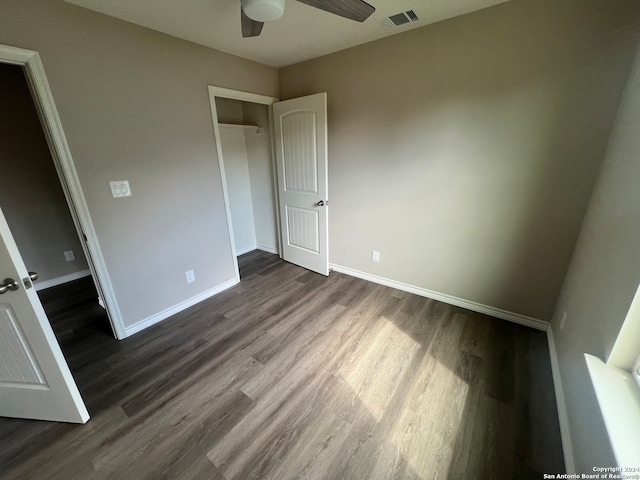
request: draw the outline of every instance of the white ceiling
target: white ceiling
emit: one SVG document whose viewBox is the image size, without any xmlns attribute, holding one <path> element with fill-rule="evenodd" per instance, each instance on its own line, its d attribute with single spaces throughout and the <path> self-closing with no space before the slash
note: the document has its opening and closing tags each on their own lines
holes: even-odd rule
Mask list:
<svg viewBox="0 0 640 480">
<path fill-rule="evenodd" d="M 376 8 L 376 12 L 362 24 L 317 9 L 292 0 L 286 0 L 285 15 L 278 21 L 266 23 L 259 37 L 242 39 L 240 28 L 240 0 L 64 0 L 64 1 L 174 36 L 274 67 L 280 67 L 328 54 L 354 46 L 501 3 L 508 0 L 366 0 Z M 419 17 L 417 21 L 397 27 L 387 28 L 381 25 L 380 19 L 412 8 Z"/>
</svg>

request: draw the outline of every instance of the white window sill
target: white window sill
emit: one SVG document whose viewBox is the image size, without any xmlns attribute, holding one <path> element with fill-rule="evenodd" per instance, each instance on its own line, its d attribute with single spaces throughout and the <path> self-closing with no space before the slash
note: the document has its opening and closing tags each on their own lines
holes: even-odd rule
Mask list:
<svg viewBox="0 0 640 480">
<path fill-rule="evenodd" d="M 587 364 L 615 456 L 619 467 L 640 467 L 640 390 L 631 373 L 621 369 L 606 364 L 597 357 L 585 354 Z"/>
</svg>

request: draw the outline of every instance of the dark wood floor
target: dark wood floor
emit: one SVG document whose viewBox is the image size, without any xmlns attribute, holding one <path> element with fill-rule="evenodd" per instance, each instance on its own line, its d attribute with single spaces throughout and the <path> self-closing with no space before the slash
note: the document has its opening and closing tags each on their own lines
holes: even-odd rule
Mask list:
<svg viewBox="0 0 640 480">
<path fill-rule="evenodd" d="M 52 322 L 92 418 L 85 426 L 0 418 L 0 478 L 53 479 L 268 479 L 318 478 L 329 479 L 479 479 L 542 478 L 541 472 L 564 472 L 546 336 L 541 332 L 336 273 L 324 278 L 258 251 L 240 257 L 241 284 L 128 339 L 119 342 L 111 338 L 105 316 L 93 302 L 73 306 L 68 314 L 49 303 Z"/>
</svg>

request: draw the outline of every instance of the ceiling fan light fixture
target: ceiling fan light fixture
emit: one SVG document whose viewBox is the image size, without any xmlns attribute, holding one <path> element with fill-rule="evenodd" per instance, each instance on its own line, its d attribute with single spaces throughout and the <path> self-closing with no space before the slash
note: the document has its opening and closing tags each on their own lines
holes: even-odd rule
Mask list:
<svg viewBox="0 0 640 480">
<path fill-rule="evenodd" d="M 273 21 L 281 18 L 284 12 L 285 0 L 241 0 L 242 9 L 246 15 L 254 21 L 263 22 Z"/>
</svg>

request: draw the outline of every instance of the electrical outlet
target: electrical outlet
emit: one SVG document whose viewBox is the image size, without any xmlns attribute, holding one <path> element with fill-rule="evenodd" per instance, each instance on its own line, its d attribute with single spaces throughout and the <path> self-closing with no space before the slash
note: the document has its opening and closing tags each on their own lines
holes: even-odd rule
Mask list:
<svg viewBox="0 0 640 480">
<path fill-rule="evenodd" d="M 190 270 L 186 272 L 185 272 L 187 283 L 191 283 L 195 281 L 195 277 L 194 270 Z"/>
<path fill-rule="evenodd" d="M 560 321 L 560 329 L 561 331 L 564 329 L 566 322 L 567 318 L 567 314 L 564 310 Z"/>
<path fill-rule="evenodd" d="M 67 262 L 74 261 L 75 259 L 75 255 L 73 251 L 74 250 L 64 251 L 64 255 Z"/>
<path fill-rule="evenodd" d="M 375 262 L 380 262 L 380 252 L 376 251 L 372 251 L 372 261 Z"/>
</svg>

